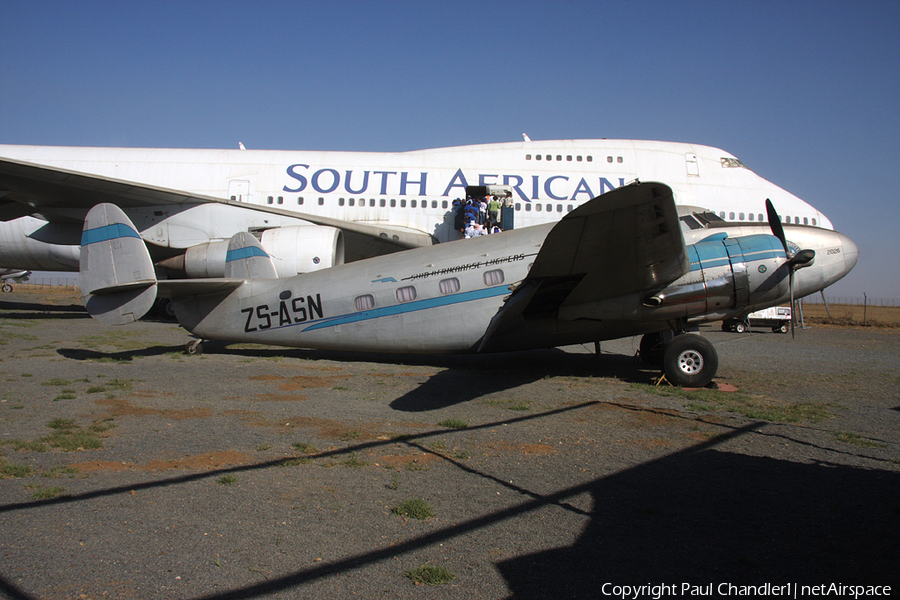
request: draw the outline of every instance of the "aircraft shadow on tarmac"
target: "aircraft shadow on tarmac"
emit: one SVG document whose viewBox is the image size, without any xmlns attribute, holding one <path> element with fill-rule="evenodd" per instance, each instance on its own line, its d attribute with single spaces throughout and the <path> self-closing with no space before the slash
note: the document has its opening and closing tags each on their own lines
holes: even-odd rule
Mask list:
<svg viewBox="0 0 900 600">
<path fill-rule="evenodd" d="M 566 376 L 579 377 L 614 377 L 627 382 L 649 383 L 659 372 L 644 364 L 635 357 L 613 354 L 567 353 L 557 349 L 536 350 L 512 353 L 480 355 L 407 355 L 373 354 L 263 347 L 257 348 L 236 347 L 214 341 L 205 343 L 207 353 L 225 354 L 259 358 L 269 358 L 279 356 L 302 358 L 308 360 L 331 360 L 345 362 L 364 362 L 399 365 L 424 365 L 440 370 L 419 387 L 392 401 L 390 405 L 393 409 L 408 412 L 429 411 L 473 400 L 488 394 L 515 388 L 546 377 Z M 110 352 L 71 348 L 57 349 L 58 354 L 72 360 L 102 360 L 128 361 L 140 357 L 150 357 L 182 352 L 184 347 L 158 345 L 139 349 Z"/>
<path fill-rule="evenodd" d="M 900 473 L 819 462 L 798 462 L 736 453 L 717 447 L 745 436 L 767 435 L 757 431 L 764 423 L 752 423 L 683 450 L 570 488 L 543 495 L 528 491 L 521 503 L 392 545 L 310 567 L 244 587 L 202 597 L 209 599 L 253 598 L 302 587 L 339 573 L 349 574 L 363 566 L 382 562 L 519 518 L 538 510 L 570 510 L 567 500 L 589 493 L 593 503 L 589 522 L 573 545 L 503 560 L 496 565 L 515 598 L 597 598 L 604 583 L 638 585 L 648 583 L 818 584 L 830 582 L 876 585 L 894 584 L 900 552 Z M 54 500 L 0 506 L 0 512 L 14 511 L 31 512 L 49 504 L 77 502 L 103 495 L 128 494 L 137 487 L 133 485 Z M 217 470 L 139 484 L 138 488 L 176 485 L 201 478 L 217 478 L 223 474 L 277 466 L 281 461 Z M 21 600 L 33 598 L 6 579 L 0 578 L 0 591 Z M 387 442 L 369 442 L 328 454 L 350 452 Z M 498 481 L 463 464 L 446 459 L 471 474 Z M 558 410 L 579 410 L 594 403 L 582 405 Z M 542 418 L 543 414 L 523 417 L 514 420 Z"/>
</svg>

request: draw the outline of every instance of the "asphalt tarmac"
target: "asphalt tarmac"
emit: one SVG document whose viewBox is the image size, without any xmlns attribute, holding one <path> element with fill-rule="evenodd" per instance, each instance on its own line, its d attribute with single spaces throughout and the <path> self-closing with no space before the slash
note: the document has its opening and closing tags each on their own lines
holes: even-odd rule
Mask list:
<svg viewBox="0 0 900 600">
<path fill-rule="evenodd" d="M 328 353 L 252 345 L 207 344 L 201 357 L 181 352 L 190 337 L 174 323 L 148 321 L 120 328 L 94 322 L 72 298 L 14 292 L 0 296 L 0 594 L 10 598 L 602 598 L 629 586 L 687 583 L 707 585 L 815 584 L 896 585 L 900 576 L 900 334 L 887 330 L 819 327 L 797 333 L 797 340 L 759 328 L 742 335 L 702 328 L 720 354 L 719 391 L 684 392 L 652 384 L 657 374 L 634 359 L 638 338 L 603 343 L 599 358 L 590 346 L 489 356 L 393 356 Z M 444 568 L 452 579 L 438 585 L 417 584 L 405 574 L 423 565 Z M 423 520 L 394 513 L 403 502 L 422 498 L 433 514 Z"/>
</svg>

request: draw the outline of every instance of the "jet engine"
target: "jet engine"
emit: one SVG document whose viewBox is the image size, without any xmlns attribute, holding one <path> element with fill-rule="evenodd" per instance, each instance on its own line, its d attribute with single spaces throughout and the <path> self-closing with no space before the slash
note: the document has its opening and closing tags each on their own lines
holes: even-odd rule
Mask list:
<svg viewBox="0 0 900 600">
<path fill-rule="evenodd" d="M 331 267 L 344 263 L 344 242 L 342 232 L 337 228 L 312 225 L 302 225 L 268 229 L 256 234 L 265 250 L 272 257 L 279 279 Z M 171 269 L 183 270 L 189 278 L 207 278 L 224 276 L 228 240 L 207 242 L 193 246 L 187 249 L 184 255 L 161 262 L 159 266 Z"/>
</svg>

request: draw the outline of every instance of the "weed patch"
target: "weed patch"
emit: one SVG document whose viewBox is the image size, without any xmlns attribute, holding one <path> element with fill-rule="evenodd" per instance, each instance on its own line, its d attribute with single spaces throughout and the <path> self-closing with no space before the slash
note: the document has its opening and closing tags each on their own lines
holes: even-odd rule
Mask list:
<svg viewBox="0 0 900 600">
<path fill-rule="evenodd" d="M 446 419 L 438 423 L 438 425 L 446 428 L 453 429 L 466 429 L 469 425 L 464 421 L 453 418 L 449 418 L 451 419 Z"/>
<path fill-rule="evenodd" d="M 29 476 L 32 472 L 32 468 L 26 465 L 22 465 L 6 463 L 0 463 L 0 478 L 5 478 L 9 477 L 18 478 L 23 478 Z"/>
<path fill-rule="evenodd" d="M 451 571 L 444 567 L 433 565 L 422 565 L 414 569 L 408 571 L 403 575 L 418 584 L 426 584 L 432 586 L 438 586 L 452 581 L 456 576 Z"/>
<path fill-rule="evenodd" d="M 393 514 L 408 517 L 420 520 L 424 520 L 433 517 L 434 513 L 432 507 L 422 498 L 414 498 L 402 502 L 391 510 Z"/>
<path fill-rule="evenodd" d="M 889 445 L 878 442 L 852 432 L 836 431 L 832 435 L 837 440 L 846 443 L 863 447 L 878 448 L 885 448 Z"/>
<path fill-rule="evenodd" d="M 751 419 L 773 422 L 787 423 L 808 422 L 817 423 L 832 417 L 830 405 L 826 403 L 796 402 L 782 402 L 735 392 L 729 393 L 712 390 L 688 390 L 672 387 L 666 388 L 647 385 L 636 385 L 632 387 L 657 395 L 680 398 L 686 400 L 685 408 L 698 412 L 707 412 L 717 410 L 722 410 L 739 414 Z"/>
<path fill-rule="evenodd" d="M 43 500 L 51 499 L 68 495 L 65 489 L 57 486 L 47 486 L 36 485 L 32 486 L 25 486 L 32 491 L 32 496 L 34 499 Z"/>
</svg>

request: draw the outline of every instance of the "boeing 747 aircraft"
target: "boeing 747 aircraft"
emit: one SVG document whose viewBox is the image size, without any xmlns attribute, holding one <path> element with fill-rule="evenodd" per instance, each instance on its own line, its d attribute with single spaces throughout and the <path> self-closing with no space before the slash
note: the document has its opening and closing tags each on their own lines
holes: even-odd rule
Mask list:
<svg viewBox="0 0 900 600">
<path fill-rule="evenodd" d="M 501 225 L 504 230 L 554 222 L 596 196 L 638 180 L 663 181 L 672 188 L 680 215 L 703 211 L 707 217 L 749 226 L 766 221 L 765 200 L 769 197 L 779 207 L 786 223 L 832 229 L 832 223 L 811 205 L 755 174 L 733 155 L 717 148 L 685 143 L 624 140 L 558 140 L 488 144 L 395 153 L 180 149 L 91 148 L 0 145 L 0 268 L 43 270 L 78 270 L 82 222 L 90 208 L 102 202 L 119 206 L 135 225 L 163 277 L 222 277 L 228 241 L 235 233 L 251 232 L 271 257 L 281 278 L 383 254 L 461 238 L 454 199 L 491 194 L 506 200 Z M 699 226 L 686 216 L 687 227 Z"/>
</svg>

